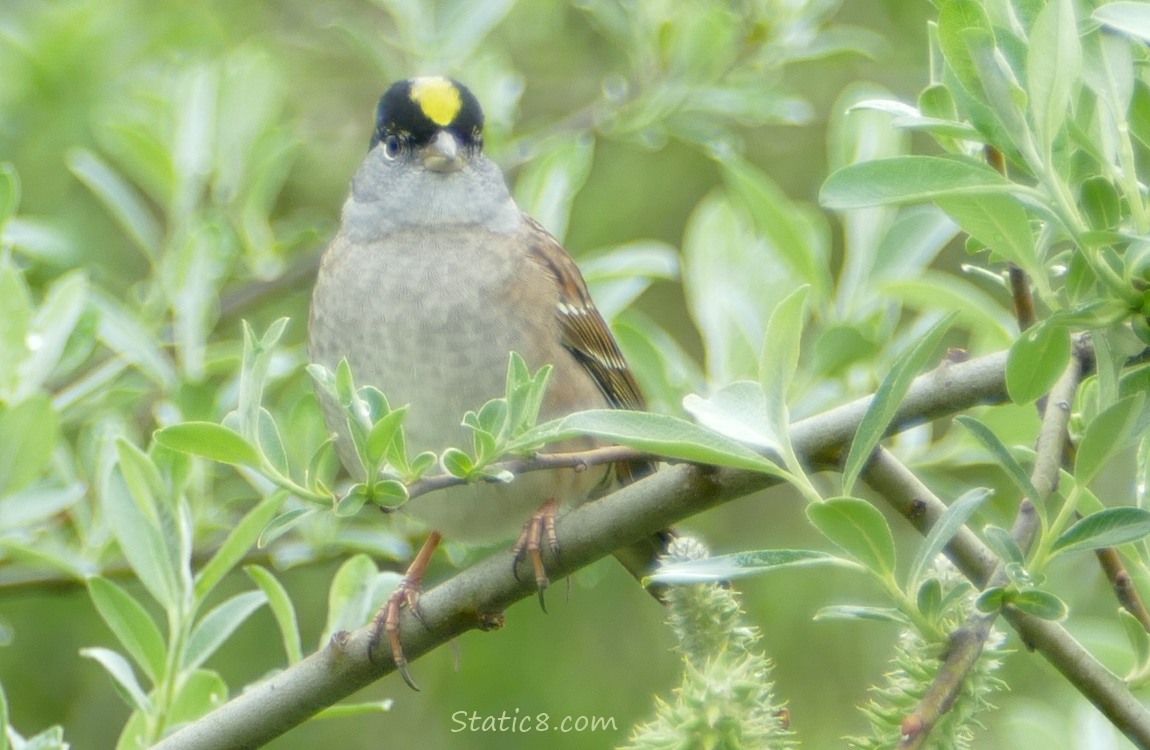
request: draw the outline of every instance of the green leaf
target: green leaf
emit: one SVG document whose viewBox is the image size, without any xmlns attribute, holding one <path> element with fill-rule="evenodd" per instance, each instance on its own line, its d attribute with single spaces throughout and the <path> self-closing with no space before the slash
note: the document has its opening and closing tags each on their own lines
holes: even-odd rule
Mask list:
<svg viewBox="0 0 1150 750">
<path fill-rule="evenodd" d="M 127 440 L 120 438 L 116 442 L 118 465 L 135 502 L 151 521 L 162 527 L 160 504 L 167 495 L 168 486 L 161 475 L 158 467 L 149 455 Z"/>
<path fill-rule="evenodd" d="M 509 432 L 513 435 L 518 435 L 535 425 L 547 386 L 553 369 L 551 365 L 545 365 L 533 375 L 522 356 L 516 352 L 511 352 L 505 384 L 505 396 L 508 411 L 506 422 Z"/>
<path fill-rule="evenodd" d="M 270 495 L 249 511 L 231 530 L 212 556 L 195 576 L 195 593 L 196 601 L 203 601 L 207 595 L 256 545 L 260 536 L 288 497 L 285 492 L 279 491 Z"/>
<path fill-rule="evenodd" d="M 344 562 L 334 575 L 328 594 L 328 610 L 327 621 L 320 639 L 320 645 L 326 644 L 335 632 L 357 628 L 366 623 L 376 610 L 386 594 L 398 584 L 402 576 L 391 572 L 379 573 L 375 562 L 365 554 L 357 554 Z"/>
<path fill-rule="evenodd" d="M 317 363 L 309 363 L 305 369 L 316 385 L 321 391 L 337 401 L 339 401 L 339 394 L 337 386 L 335 373 L 323 366 Z"/>
<path fill-rule="evenodd" d="M 828 209 L 843 210 L 882 205 L 921 203 L 959 196 L 980 196 L 984 199 L 992 195 L 1004 195 L 1017 189 L 1012 183 L 991 168 L 979 163 L 960 158 L 919 156 L 901 156 L 848 165 L 832 173 L 822 185 L 819 202 Z"/>
<path fill-rule="evenodd" d="M 1027 96 L 1019 81 L 1019 76 L 1004 53 L 1004 48 L 998 46 L 995 34 L 979 30 L 966 34 L 966 42 L 979 77 L 984 97 L 983 101 L 993 114 L 994 122 L 979 118 L 976 126 L 990 137 L 992 144 L 1010 144 L 1023 153 L 1029 153 L 1033 151 L 1028 123 L 1025 116 Z"/>
<path fill-rule="evenodd" d="M 1031 589 L 1011 594 L 1006 597 L 1006 603 L 1013 606 L 1022 611 L 1045 620 L 1058 622 L 1066 619 L 1069 613 L 1069 608 L 1061 599 L 1052 593 L 1036 589 Z"/>
<path fill-rule="evenodd" d="M 996 195 L 975 194 L 945 197 L 935 201 L 940 208 L 954 219 L 962 229 L 1000 257 L 1019 266 L 1033 278 L 1040 281 L 1046 278 L 1046 270 L 1038 260 L 1028 214 L 1015 199 Z"/>
<path fill-rule="evenodd" d="M 818 530 L 832 542 L 853 557 L 873 573 L 881 578 L 893 580 L 895 565 L 895 549 L 892 533 L 883 515 L 867 501 L 853 497 L 837 497 L 821 502 L 812 502 L 807 507 L 807 516 Z"/>
<path fill-rule="evenodd" d="M 850 110 L 866 109 L 884 112 L 892 116 L 889 124 L 894 128 L 928 133 L 944 144 L 948 144 L 952 139 L 977 141 L 982 138 L 981 134 L 971 126 L 957 120 L 953 99 L 944 87 L 936 85 L 928 87 L 921 92 L 919 98 L 919 109 L 897 100 L 885 99 L 871 99 L 861 101 L 852 106 Z M 957 150 L 948 146 L 947 151 Z"/>
<path fill-rule="evenodd" d="M 991 587 L 982 591 L 977 598 L 975 602 L 975 606 L 978 611 L 986 613 L 996 612 L 1001 609 L 1007 599 L 1008 593 L 1006 589 L 1002 587 Z"/>
<path fill-rule="evenodd" d="M 1139 619 L 1122 607 L 1118 612 L 1121 623 L 1134 652 L 1134 664 L 1127 679 L 1145 670 L 1150 664 L 1150 635 Z"/>
<path fill-rule="evenodd" d="M 715 192 L 702 199 L 691 214 L 684 232 L 682 279 L 689 311 L 702 336 L 705 348 L 706 373 L 713 383 L 727 383 L 756 376 L 765 327 L 775 301 L 784 297 L 806 281 L 795 273 L 782 257 L 782 250 L 760 235 L 749 212 L 738 202 L 722 192 Z"/>
<path fill-rule="evenodd" d="M 89 286 L 86 273 L 82 271 L 72 271 L 61 276 L 52 283 L 43 301 L 30 323 L 27 336 L 30 351 L 20 367 L 21 379 L 20 387 L 17 391 L 17 400 L 34 394 L 55 372 L 70 337 L 86 306 Z"/>
<path fill-rule="evenodd" d="M 894 623 L 903 626 L 908 625 L 906 616 L 896 609 L 851 605 L 838 605 L 821 608 L 812 619 L 817 622 L 846 621 L 872 621 Z"/>
<path fill-rule="evenodd" d="M 0 319 L 5 323 L 0 328 L 0 396 L 6 401 L 19 385 L 19 368 L 28 355 L 27 336 L 32 317 L 32 302 L 25 279 L 8 254 L 0 254 Z"/>
<path fill-rule="evenodd" d="M 112 528 L 122 553 L 133 571 L 156 601 L 169 610 L 176 602 L 178 588 L 173 552 L 168 546 L 155 515 L 145 511 L 133 496 L 121 466 L 117 465 L 107 474 L 101 495 L 107 517 L 115 519 Z"/>
<path fill-rule="evenodd" d="M 1069 330 L 1056 320 L 1041 322 L 1022 333 L 1011 347 L 1006 366 L 1006 380 L 1007 390 L 1013 402 L 1020 404 L 1030 403 L 1047 394 L 1066 369 L 1071 353 L 1071 343 Z"/>
<path fill-rule="evenodd" d="M 1038 15 L 1031 28 L 1028 42 L 1027 73 L 1030 110 L 1034 120 L 1039 141 L 1044 153 L 1050 154 L 1054 142 L 1066 119 L 1075 85 L 1080 80 L 1082 69 L 1082 48 L 1079 38 L 1073 0 L 1050 0 Z"/>
<path fill-rule="evenodd" d="M 843 492 L 849 494 L 863 467 L 889 427 L 914 379 L 928 362 L 947 331 L 955 316 L 951 314 L 937 323 L 912 346 L 902 353 L 895 361 L 872 399 L 853 439 L 843 472 Z"/>
<path fill-rule="evenodd" d="M 101 341 L 120 357 L 136 367 L 151 380 L 166 389 L 175 388 L 178 378 L 173 365 L 167 354 L 159 348 L 156 335 L 143 325 L 141 321 L 118 301 L 92 288 L 90 299 L 99 314 L 98 335 Z"/>
<path fill-rule="evenodd" d="M 931 270 L 925 270 L 916 275 L 883 284 L 880 289 L 884 296 L 893 297 L 905 307 L 938 313 L 955 313 L 955 321 L 994 348 L 1009 346 L 1016 338 L 1016 324 L 1012 314 L 993 296 L 988 294 L 979 286 L 955 275 Z"/>
<path fill-rule="evenodd" d="M 346 358 L 342 358 L 337 366 L 334 379 L 335 394 L 340 405 L 346 410 L 350 410 L 357 398 L 355 385 L 350 366 Z M 354 413 L 350 415 L 354 419 L 348 420 L 354 423 L 360 415 Z"/>
<path fill-rule="evenodd" d="M 638 240 L 612 246 L 580 257 L 579 266 L 597 307 L 605 319 L 615 327 L 617 317 L 630 307 L 656 280 L 678 281 L 680 277 L 679 268 L 680 263 L 678 249 L 665 242 L 650 240 Z"/>
<path fill-rule="evenodd" d="M 146 714 L 152 711 L 151 702 L 140 685 L 130 664 L 122 655 L 108 649 L 96 647 L 80 648 L 80 655 L 95 660 L 109 673 L 118 692 L 128 705 L 135 710 Z"/>
<path fill-rule="evenodd" d="M 169 426 L 156 431 L 153 436 L 157 443 L 175 451 L 199 456 L 226 464 L 255 467 L 260 467 L 260 455 L 256 448 L 235 431 L 216 423 L 209 422 L 192 421 Z"/>
<path fill-rule="evenodd" d="M 1004 563 L 1020 565 L 1026 561 L 1025 555 L 1012 534 L 1001 526 L 991 526 L 982 529 L 982 534 L 987 540 L 987 544 Z"/>
<path fill-rule="evenodd" d="M 334 485 L 341 466 L 334 445 L 334 439 L 329 436 L 315 451 L 309 460 L 305 476 L 308 488 L 319 494 L 329 494 L 328 488 Z"/>
<path fill-rule="evenodd" d="M 975 418 L 967 415 L 961 415 L 954 418 L 956 422 L 968 430 L 992 455 L 1020 491 L 1022 495 L 1033 500 L 1038 500 L 1038 493 L 1032 483 L 1029 475 L 1015 459 L 1008 449 L 999 439 L 990 428 Z"/>
<path fill-rule="evenodd" d="M 916 116 L 901 116 L 893 119 L 890 124 L 895 128 L 929 134 L 941 142 L 945 142 L 945 139 L 953 139 L 966 140 L 978 142 L 984 137 L 974 128 L 964 123 L 950 120 Z"/>
<path fill-rule="evenodd" d="M 15 534 L 0 534 L 0 548 L 7 558 L 31 564 L 37 567 L 57 572 L 77 584 L 81 584 L 89 577 L 99 571 L 99 565 L 93 560 L 79 551 L 42 537 L 25 541 Z"/>
<path fill-rule="evenodd" d="M 86 149 L 76 148 L 67 152 L 66 161 L 71 172 L 99 198 L 109 212 L 147 257 L 155 259 L 162 243 L 163 231 L 144 198 L 136 190 L 133 185 L 96 154 Z"/>
<path fill-rule="evenodd" d="M 355 515 L 359 512 L 369 499 L 369 493 L 367 485 L 363 483 L 356 483 L 350 487 L 346 493 L 339 499 L 334 508 L 334 513 L 337 517 L 344 518 L 350 517 Z"/>
<path fill-rule="evenodd" d="M 475 430 L 489 433 L 497 436 L 505 426 L 508 416 L 508 406 L 505 398 L 497 398 L 490 400 L 483 405 L 478 412 L 470 412 L 465 416 L 464 423 Z"/>
<path fill-rule="evenodd" d="M 216 672 L 200 669 L 183 676 L 180 682 L 180 686 L 166 719 L 172 727 L 201 718 L 228 700 L 228 689 L 226 683 Z"/>
<path fill-rule="evenodd" d="M 400 481 L 390 479 L 376 482 L 372 487 L 371 502 L 387 510 L 395 510 L 405 504 L 409 498 L 408 488 Z"/>
<path fill-rule="evenodd" d="M 671 584 L 681 584 L 707 582 L 718 582 L 756 575 L 784 569 L 822 565 L 833 565 L 858 569 L 857 563 L 825 552 L 809 550 L 771 549 L 770 550 L 748 551 L 708 558 L 664 564 L 644 580 L 644 586 L 648 582 Z"/>
<path fill-rule="evenodd" d="M 776 305 L 768 322 L 759 362 L 759 380 L 766 395 L 768 412 L 775 420 L 771 425 L 775 434 L 785 438 L 789 425 L 789 420 L 786 397 L 792 379 L 797 369 L 809 287 L 804 285 L 790 294 Z"/>
<path fill-rule="evenodd" d="M 195 669 L 214 653 L 227 639 L 254 611 L 267 602 L 267 595 L 262 591 L 248 591 L 233 596 L 211 610 L 200 620 L 191 633 L 184 655 L 183 668 L 187 670 Z"/>
<path fill-rule="evenodd" d="M 1114 454 L 1128 446 L 1131 436 L 1140 434 L 1136 427 L 1145 428 L 1146 393 L 1136 393 L 1115 403 L 1091 420 L 1079 444 L 1075 462 L 1075 478 L 1080 485 L 1089 484 L 1102 470 Z"/>
<path fill-rule="evenodd" d="M 429 451 L 425 451 L 418 454 L 411 460 L 410 467 L 411 478 L 416 479 L 424 475 L 438 463 L 438 458 L 434 452 Z"/>
<path fill-rule="evenodd" d="M 872 330 L 868 325 L 861 323 L 842 322 L 824 324 L 817 333 L 813 343 L 811 360 L 813 369 L 817 372 L 836 377 L 844 375 L 852 365 L 863 362 L 877 353 L 876 343 L 871 337 Z"/>
<path fill-rule="evenodd" d="M 392 444 L 401 428 L 409 407 L 405 406 L 389 412 L 376 421 L 368 435 L 367 442 L 368 458 L 376 462 L 381 461 Z"/>
<path fill-rule="evenodd" d="M 971 55 L 968 38 L 976 33 L 991 34 L 991 26 L 986 11 L 978 0 L 951 0 L 940 6 L 938 25 L 938 42 L 946 62 L 968 95 L 977 95 L 981 93 L 981 83 L 977 69 Z"/>
<path fill-rule="evenodd" d="M 261 532 L 256 547 L 265 548 L 282 535 L 309 516 L 319 511 L 313 507 L 293 509 L 278 516 L 271 520 Z"/>
<path fill-rule="evenodd" d="M 86 495 L 87 489 L 85 485 L 78 483 L 57 487 L 41 483 L 36 483 L 16 493 L 0 498 L 0 534 L 6 531 L 26 529 L 47 521 L 58 514 L 66 511 Z"/>
<path fill-rule="evenodd" d="M 344 718 L 369 714 L 375 714 L 390 711 L 394 703 L 393 699 L 384 699 L 384 700 L 372 702 L 342 703 L 327 707 L 315 715 L 316 719 Z"/>
<path fill-rule="evenodd" d="M 271 323 L 260 338 L 259 343 L 259 348 L 263 351 L 270 351 L 278 344 L 290 322 L 290 318 L 285 316 L 277 319 Z"/>
<path fill-rule="evenodd" d="M 933 621 L 941 615 L 943 599 L 942 595 L 941 584 L 938 578 L 931 577 L 926 579 L 918 589 L 916 596 L 916 605 L 918 609 L 924 616 Z"/>
<path fill-rule="evenodd" d="M 515 185 L 515 201 L 529 215 L 536 218 L 553 236 L 562 242 L 566 233 L 572 202 L 589 175 L 594 151 L 594 139 L 583 135 L 578 135 L 568 139 L 548 152 L 531 160 L 520 173 Z"/>
<path fill-rule="evenodd" d="M 676 460 L 745 469 L 778 475 L 780 471 L 776 465 L 752 450 L 722 435 L 682 419 L 666 415 L 620 410 L 593 410 L 578 413 L 539 427 L 535 434 L 545 436 L 549 441 L 570 439 L 582 435 L 589 435 Z"/>
<path fill-rule="evenodd" d="M 946 613 L 960 607 L 965 611 L 969 602 L 975 591 L 974 586 L 970 583 L 966 581 L 960 581 L 949 586 L 939 605 L 939 613 Z"/>
<path fill-rule="evenodd" d="M 1123 218 L 1121 201 L 1117 191 L 1111 181 L 1103 177 L 1098 176 L 1086 180 L 1081 184 L 1079 202 L 1087 220 L 1090 226 L 1098 230 L 1108 230 L 1117 229 Z"/>
<path fill-rule="evenodd" d="M 154 621 L 145 608 L 133 597 L 110 580 L 96 576 L 88 579 L 87 583 L 89 594 L 99 614 L 128 653 L 142 669 L 147 677 L 154 682 L 164 673 L 167 650 L 162 636 Z"/>
<path fill-rule="evenodd" d="M 824 298 L 831 285 L 829 267 L 822 248 L 814 242 L 801 214 L 796 212 L 794 202 L 758 167 L 742 159 L 728 157 L 720 162 L 724 178 L 733 195 L 738 197 L 754 222 L 755 227 L 778 251 L 781 257 L 805 284 L 814 288 L 816 298 Z"/>
<path fill-rule="evenodd" d="M 1150 534 L 1150 511 L 1142 508 L 1125 507 L 1109 508 L 1086 516 L 1078 521 L 1063 533 L 1052 545 L 1052 553 L 1085 550 L 1092 550 L 1119 545 L 1139 540 Z"/>
<path fill-rule="evenodd" d="M 256 583 L 266 596 L 269 606 L 279 626 L 288 663 L 295 664 L 302 659 L 301 639 L 295 609 L 283 584 L 269 571 L 258 565 L 244 566 L 245 573 Z"/>
<path fill-rule="evenodd" d="M 256 436 L 260 450 L 273 469 L 286 476 L 289 472 L 287 452 L 278 426 L 274 417 L 266 408 L 260 407 L 258 413 L 258 425 Z"/>
<path fill-rule="evenodd" d="M 1150 7 L 1143 2 L 1125 1 L 1108 3 L 1097 8 L 1093 12 L 1092 17 L 1099 22 L 1145 43 L 1150 43 Z"/>
<path fill-rule="evenodd" d="M 930 529 L 911 565 L 907 578 L 907 590 L 914 590 L 928 569 L 957 532 L 993 493 L 987 488 L 976 488 L 968 491 L 954 501 Z"/>
<path fill-rule="evenodd" d="M 0 495 L 16 492 L 28 486 L 48 469 L 58 438 L 58 416 L 48 396 L 36 395 L 6 408 L 0 398 Z"/>
<path fill-rule="evenodd" d="M 449 474 L 466 480 L 476 468 L 473 460 L 465 453 L 455 448 L 449 448 L 442 453 L 442 463 L 444 468 Z"/>
<path fill-rule="evenodd" d="M 780 456 L 784 455 L 784 444 L 787 439 L 786 430 L 788 426 L 786 406 L 770 399 L 762 386 L 754 381 L 737 381 L 722 388 L 708 399 L 689 393 L 683 400 L 683 407 L 702 426 L 739 443 Z M 775 412 L 776 408 L 782 408 L 782 414 Z M 784 433 L 777 431 L 781 425 Z"/>
</svg>

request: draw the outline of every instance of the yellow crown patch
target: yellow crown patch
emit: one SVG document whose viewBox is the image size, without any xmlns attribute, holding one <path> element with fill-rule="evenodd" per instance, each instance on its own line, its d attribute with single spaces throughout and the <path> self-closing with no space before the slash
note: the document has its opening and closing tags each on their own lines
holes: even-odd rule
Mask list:
<svg viewBox="0 0 1150 750">
<path fill-rule="evenodd" d="M 447 126 L 456 118 L 462 106 L 462 98 L 456 85 L 450 80 L 440 77 L 417 78 L 412 81 L 411 98 L 431 121 L 440 126 Z"/>
</svg>

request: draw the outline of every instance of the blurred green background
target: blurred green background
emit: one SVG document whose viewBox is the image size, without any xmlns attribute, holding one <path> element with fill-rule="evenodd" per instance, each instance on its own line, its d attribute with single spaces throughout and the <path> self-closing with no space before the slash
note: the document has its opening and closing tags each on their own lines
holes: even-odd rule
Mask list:
<svg viewBox="0 0 1150 750">
<path fill-rule="evenodd" d="M 390 81 L 417 74 L 446 72 L 473 86 L 489 106 L 489 150 L 513 179 L 546 140 L 571 129 L 571 117 L 619 82 L 627 53 L 578 2 L 518 1 L 488 33 L 478 27 L 470 48 L 445 49 L 394 19 L 450 13 L 453 4 L 288 0 L 277 2 L 184 2 L 177 0 L 2 0 L 0 18 L 0 160 L 12 163 L 21 178 L 25 273 L 34 288 L 78 266 L 107 294 L 132 300 L 151 263 L 77 176 L 76 149 L 123 156 L 134 123 L 158 123 L 178 134 L 207 74 L 224 92 L 218 115 L 246 111 L 250 121 L 221 120 L 218 126 L 263 128 L 254 149 L 271 163 L 264 188 L 236 179 L 230 189 L 251 191 L 264 213 L 231 216 L 253 251 L 219 271 L 227 274 L 207 369 L 234 355 L 242 317 L 261 329 L 281 314 L 293 318 L 287 335 L 298 362 L 310 285 L 308 270 L 335 227 L 349 178 L 366 150 L 376 99 Z M 540 735 L 455 732 L 454 713 L 606 717 L 614 720 L 613 732 L 546 735 L 547 747 L 613 747 L 652 712 L 652 696 L 676 685 L 680 667 L 659 607 L 608 559 L 577 576 L 567 599 L 560 584 L 552 590 L 549 615 L 530 600 L 510 609 L 504 631 L 460 637 L 457 670 L 452 649 L 441 649 L 412 665 L 423 692 L 412 693 L 394 675 L 367 690 L 361 699 L 394 699 L 390 713 L 309 722 L 270 746 L 287 749 L 334 743 L 348 749 L 415 743 L 428 748 L 523 748 L 544 746 Z M 809 748 L 838 746 L 841 736 L 866 730 L 858 707 L 885 669 L 896 630 L 882 623 L 811 623 L 811 614 L 827 604 L 882 601 L 857 574 L 821 571 L 793 572 L 739 583 L 750 620 L 763 629 L 763 646 L 776 662 L 777 693 L 789 703 L 793 727 Z M 0 591 L 0 678 L 7 692 L 13 724 L 26 734 L 60 722 L 74 747 L 112 747 L 129 712 L 101 668 L 76 654 L 81 646 L 115 645 L 80 584 L 9 575 Z M 928 1 L 851 0 L 804 4 L 871 34 L 869 54 L 842 54 L 790 64 L 771 85 L 805 101 L 794 123 L 754 122 L 734 133 L 747 154 L 794 200 L 812 205 L 828 169 L 827 129 L 836 99 L 856 81 L 874 82 L 910 102 L 928 79 L 927 22 L 936 12 Z M 649 238 L 679 246 L 692 208 L 722 180 L 706 149 L 679 139 L 601 137 L 585 186 L 575 195 L 565 244 L 577 258 L 605 246 Z M 1074 733 L 1097 718 L 1047 666 L 1016 643 L 1007 668 L 1014 692 L 1001 694 L 980 747 L 1076 747 Z M 773 547 L 821 547 L 796 495 L 779 489 L 729 504 L 685 523 L 720 552 Z M 209 662 L 233 687 L 249 682 L 284 662 L 270 613 L 258 611 Z M 297 607 L 306 648 L 313 648 L 325 621 L 327 588 L 341 557 L 308 553 L 280 573 Z M 635 304 L 700 359 L 703 349 L 676 284 L 651 287 Z M 305 399 L 311 384 L 298 366 L 277 382 L 277 398 L 290 405 Z M 1118 625 L 1078 616 L 1071 628 L 1089 644 L 1110 642 Z M 146 436 L 150 417 L 125 389 L 103 403 L 123 410 Z M 165 169 L 179 169 L 179 155 L 154 175 L 146 163 L 129 172 L 137 183 L 162 182 Z M 226 179 L 199 186 L 229 212 Z M 251 584 L 236 574 L 215 595 L 221 599 Z M 235 483 L 226 502 L 246 507 L 252 492 Z M 782 17 L 804 2 L 757 3 Z M 957 245 L 938 260 L 953 269 L 966 255 Z M 442 555 L 432 568 L 431 581 L 449 574 L 452 564 Z M 891 520 L 908 550 L 916 539 L 903 522 Z M 1078 590 L 1102 589 L 1096 573 L 1051 573 L 1091 577 Z M 1074 604 L 1108 613 L 1114 605 L 1104 600 Z M 82 434 L 88 414 L 80 413 L 67 428 Z M 219 387 L 210 380 L 181 386 L 191 391 Z M 674 4 L 659 5 L 674 27 Z M 835 241 L 832 266 L 841 264 L 841 243 Z"/>
</svg>

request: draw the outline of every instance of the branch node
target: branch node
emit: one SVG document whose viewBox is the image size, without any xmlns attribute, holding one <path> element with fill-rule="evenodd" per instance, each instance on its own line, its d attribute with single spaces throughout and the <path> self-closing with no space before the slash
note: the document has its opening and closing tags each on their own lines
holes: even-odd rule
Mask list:
<svg viewBox="0 0 1150 750">
<path fill-rule="evenodd" d="M 925 500 L 915 497 L 911 502 L 908 513 L 908 520 L 917 521 L 923 518 L 927 512 L 928 506 Z"/>
<path fill-rule="evenodd" d="M 899 746 L 904 747 L 917 739 L 923 732 L 927 725 L 917 710 L 904 718 L 901 723 L 901 730 L 902 739 Z"/>
<path fill-rule="evenodd" d="M 486 632 L 498 630 L 504 627 L 506 623 L 506 618 L 504 612 L 497 612 L 493 613 L 485 612 L 476 612 L 476 627 L 480 630 Z"/>
<path fill-rule="evenodd" d="M 332 633 L 329 643 L 331 648 L 342 654 L 346 654 L 348 643 L 351 637 L 351 633 L 346 630 L 340 630 Z"/>
</svg>

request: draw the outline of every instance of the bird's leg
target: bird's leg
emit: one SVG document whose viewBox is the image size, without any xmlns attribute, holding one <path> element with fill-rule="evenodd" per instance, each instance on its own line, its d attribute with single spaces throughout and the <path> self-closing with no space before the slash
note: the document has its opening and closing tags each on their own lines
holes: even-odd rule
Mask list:
<svg viewBox="0 0 1150 750">
<path fill-rule="evenodd" d="M 372 620 L 368 645 L 368 657 L 374 661 L 373 654 L 383 636 L 387 637 L 395 667 L 409 687 L 418 691 L 419 688 L 410 675 L 399 637 L 399 625 L 402 608 L 406 605 L 417 619 L 423 624 L 422 616 L 418 608 L 418 602 L 422 589 L 423 577 L 431 558 L 443 538 L 439 532 L 433 531 L 425 542 L 405 573 L 404 577 Z"/>
<path fill-rule="evenodd" d="M 518 574 L 518 565 L 526 556 L 531 560 L 539 593 L 540 606 L 546 612 L 544 593 L 550 583 L 542 558 L 543 541 L 546 540 L 547 547 L 558 560 L 559 549 L 555 526 L 559 505 L 558 501 L 553 498 L 543 504 L 524 525 L 517 541 L 513 548 L 514 557 L 513 568 L 516 579 L 520 580 Z"/>
</svg>

